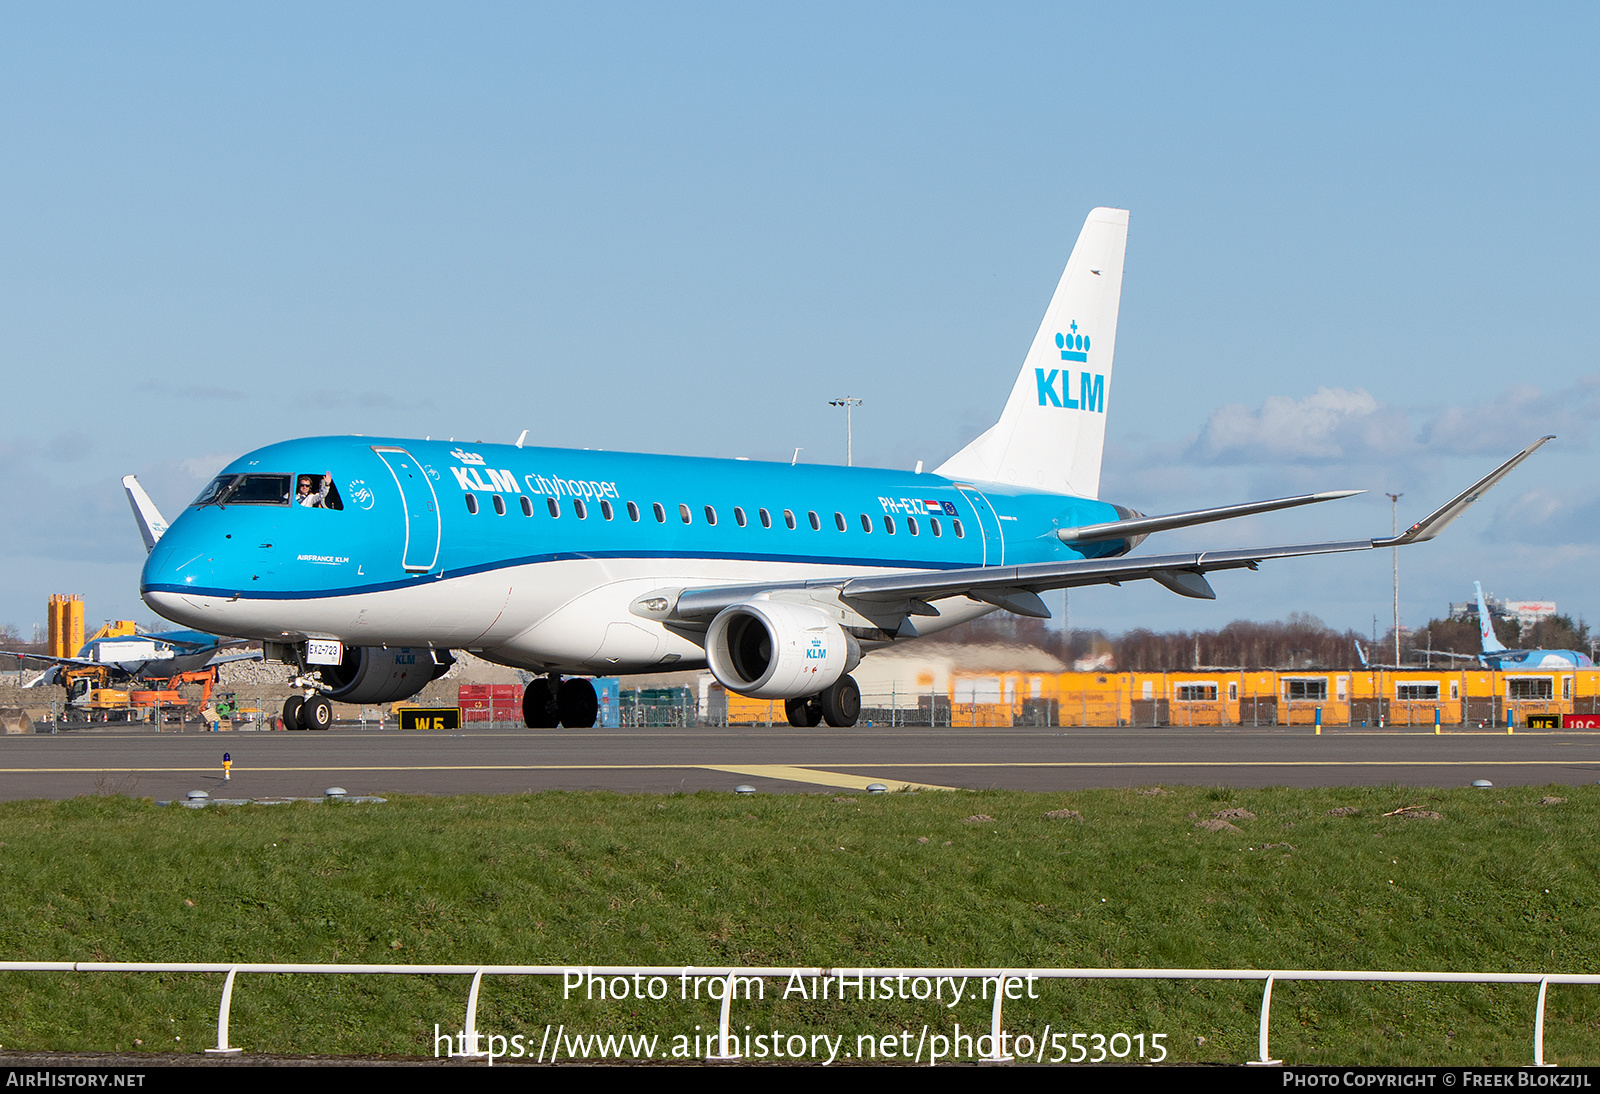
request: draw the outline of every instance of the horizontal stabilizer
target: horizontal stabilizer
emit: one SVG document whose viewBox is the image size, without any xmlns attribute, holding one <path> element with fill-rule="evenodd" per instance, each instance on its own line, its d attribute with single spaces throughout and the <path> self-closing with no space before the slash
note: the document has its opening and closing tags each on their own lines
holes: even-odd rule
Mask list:
<svg viewBox="0 0 1600 1094">
<path fill-rule="evenodd" d="M 1151 517 L 1142 517 L 1090 525 L 1059 529 L 1056 534 L 1063 542 L 1072 543 L 1140 537 L 1156 532 L 1352 496 L 1363 493 L 1359 489 L 1327 492 Z"/>
</svg>

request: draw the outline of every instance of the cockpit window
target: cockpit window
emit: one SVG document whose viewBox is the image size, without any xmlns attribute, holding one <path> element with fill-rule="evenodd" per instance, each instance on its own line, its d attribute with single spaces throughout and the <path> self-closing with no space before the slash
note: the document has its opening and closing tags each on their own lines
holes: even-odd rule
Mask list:
<svg viewBox="0 0 1600 1094">
<path fill-rule="evenodd" d="M 331 475 L 326 474 L 300 473 L 297 478 L 295 503 L 303 507 L 342 510 L 342 503 Z"/>
<path fill-rule="evenodd" d="M 202 506 L 215 503 L 233 483 L 238 476 L 231 474 L 225 474 L 217 477 L 206 486 L 191 504 L 195 506 Z"/>
<path fill-rule="evenodd" d="M 257 505 L 290 505 L 290 476 L 286 474 L 226 474 L 217 477 L 202 491 L 193 504 L 197 506 L 216 504 L 223 506 L 234 504 Z"/>
</svg>

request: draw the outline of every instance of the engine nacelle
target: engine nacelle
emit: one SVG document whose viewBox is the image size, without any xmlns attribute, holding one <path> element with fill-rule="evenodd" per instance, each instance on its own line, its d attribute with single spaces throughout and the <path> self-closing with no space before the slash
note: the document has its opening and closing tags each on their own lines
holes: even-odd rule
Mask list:
<svg viewBox="0 0 1600 1094">
<path fill-rule="evenodd" d="M 860 663 L 859 644 L 821 609 L 771 600 L 753 600 L 725 608 L 710 624 L 705 648 L 711 672 L 727 689 L 749 697 L 768 699 L 792 699 L 818 694 Z"/>
<path fill-rule="evenodd" d="M 356 704 L 377 704 L 406 699 L 417 693 L 430 681 L 444 674 L 454 661 L 449 651 L 424 648 L 404 648 L 346 647 L 341 663 L 336 666 L 320 666 L 319 673 L 332 700 Z"/>
</svg>

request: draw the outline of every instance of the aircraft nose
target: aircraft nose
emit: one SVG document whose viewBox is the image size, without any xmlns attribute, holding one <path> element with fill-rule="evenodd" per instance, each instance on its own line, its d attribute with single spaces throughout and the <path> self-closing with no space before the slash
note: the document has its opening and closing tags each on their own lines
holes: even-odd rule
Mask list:
<svg viewBox="0 0 1600 1094">
<path fill-rule="evenodd" d="M 198 548 L 181 524 L 181 518 L 162 537 L 150 551 L 141 573 L 140 594 L 146 605 L 164 618 L 182 625 L 203 629 L 206 621 L 200 598 L 196 594 L 211 583 L 204 579 L 210 574 L 212 563 L 209 553 Z"/>
</svg>

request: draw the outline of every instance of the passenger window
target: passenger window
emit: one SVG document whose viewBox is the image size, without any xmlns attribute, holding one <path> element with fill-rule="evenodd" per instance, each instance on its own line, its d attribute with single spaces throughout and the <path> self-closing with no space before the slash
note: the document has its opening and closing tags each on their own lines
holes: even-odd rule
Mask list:
<svg viewBox="0 0 1600 1094">
<path fill-rule="evenodd" d="M 559 506 L 557 500 L 553 497 L 547 497 L 547 508 L 549 513 L 552 518 L 559 518 L 560 514 Z"/>
<path fill-rule="evenodd" d="M 636 522 L 640 520 L 640 512 L 636 504 L 630 500 L 626 506 L 630 520 Z"/>
<path fill-rule="evenodd" d="M 941 523 L 939 517 L 930 517 L 929 520 L 931 532 L 936 537 L 941 537 L 942 533 Z"/>
<path fill-rule="evenodd" d="M 475 494 L 468 493 L 464 495 L 466 507 L 469 514 L 475 515 L 478 511 L 478 506 Z"/>
<path fill-rule="evenodd" d="M 665 523 L 666 515 L 664 507 L 659 503 L 652 503 L 653 514 L 658 523 Z"/>
<path fill-rule="evenodd" d="M 841 532 L 847 531 L 847 522 L 841 511 L 834 514 L 837 529 Z"/>
<path fill-rule="evenodd" d="M 714 507 L 707 504 L 704 508 L 705 515 L 708 525 L 715 526 L 717 522 L 717 516 Z"/>
<path fill-rule="evenodd" d="M 526 517 L 531 517 L 533 513 L 532 503 L 527 496 L 521 496 L 520 501 L 521 509 Z"/>
<path fill-rule="evenodd" d="M 502 516 L 506 514 L 506 506 L 503 497 L 497 493 L 492 496 L 491 501 L 496 514 Z"/>
<path fill-rule="evenodd" d="M 737 526 L 742 528 L 746 526 L 747 522 L 746 514 L 742 508 L 736 506 L 734 510 L 734 514 Z"/>
<path fill-rule="evenodd" d="M 692 520 L 690 509 L 686 504 L 680 503 L 679 508 L 681 520 L 686 525 L 690 524 Z"/>
<path fill-rule="evenodd" d="M 964 538 L 964 530 L 961 520 L 957 518 L 952 520 L 952 527 L 957 538 Z"/>
<path fill-rule="evenodd" d="M 783 512 L 785 523 L 788 529 L 793 530 L 797 527 L 793 511 L 786 509 Z"/>
<path fill-rule="evenodd" d="M 574 498 L 573 503 L 574 512 L 579 519 L 586 519 L 587 514 L 586 509 L 586 504 L 582 499 Z"/>
<path fill-rule="evenodd" d="M 758 516 L 762 527 L 770 529 L 772 525 L 771 517 L 769 511 L 763 507 L 758 509 Z"/>
<path fill-rule="evenodd" d="M 870 534 L 873 529 L 871 519 L 866 513 L 860 515 L 861 524 L 864 532 Z"/>
<path fill-rule="evenodd" d="M 915 536 L 919 535 L 917 519 L 913 516 L 907 516 L 907 529 L 910 535 Z"/>
<path fill-rule="evenodd" d="M 809 523 L 814 531 L 819 530 L 821 526 L 818 514 L 814 511 L 809 511 L 808 514 Z"/>
<path fill-rule="evenodd" d="M 895 524 L 892 515 L 886 514 L 883 519 L 885 531 L 890 535 L 895 535 Z"/>
<path fill-rule="evenodd" d="M 602 499 L 600 504 L 603 518 L 607 521 L 612 520 L 614 515 L 613 508 L 608 500 Z"/>
</svg>

